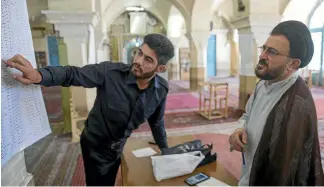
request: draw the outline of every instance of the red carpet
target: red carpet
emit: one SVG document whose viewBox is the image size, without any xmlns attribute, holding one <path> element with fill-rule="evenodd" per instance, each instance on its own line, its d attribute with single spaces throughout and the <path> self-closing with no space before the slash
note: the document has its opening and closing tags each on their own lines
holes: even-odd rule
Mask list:
<svg viewBox="0 0 324 187">
<path fill-rule="evenodd" d="M 176 93 L 167 95 L 166 112 L 164 113 L 168 114 L 169 113 L 191 111 L 198 111 L 199 107 L 199 95 L 196 93 L 186 92 L 182 92 L 184 93 Z M 234 92 L 229 95 L 228 102 L 228 106 L 236 108 L 238 107 L 238 96 Z M 212 108 L 214 106 L 213 102 L 212 104 Z M 218 106 L 219 108 L 219 104 L 218 102 Z"/>
<path fill-rule="evenodd" d="M 191 93 L 188 92 L 186 93 L 169 94 L 167 97 L 166 110 L 184 109 L 193 108 L 199 108 L 199 99 L 191 94 Z"/>
<path fill-rule="evenodd" d="M 204 143 L 209 143 L 207 144 L 213 143 L 213 151 L 218 153 L 217 161 L 220 163 L 226 168 L 238 179 L 240 175 L 241 169 L 241 164 L 242 160 L 241 158 L 241 154 L 237 152 L 229 152 L 228 135 L 223 135 L 210 133 L 205 134 L 194 135 L 197 139 L 201 139 Z M 85 180 L 83 164 L 82 156 L 80 155 L 78 159 L 77 165 L 74 172 L 71 184 L 73 186 L 85 186 Z M 117 177 L 116 184 L 114 185 L 121 186 L 122 180 L 120 171 L 119 170 Z"/>
<path fill-rule="evenodd" d="M 61 122 L 64 120 L 64 114 L 62 108 L 62 101 L 61 88 L 60 86 L 48 87 L 41 86 L 41 88 L 45 105 L 49 120 L 50 123 L 54 123 Z"/>
<path fill-rule="evenodd" d="M 218 124 L 222 123 L 229 122 L 237 121 L 238 119 L 241 115 L 241 113 L 237 111 L 232 108 L 228 108 L 228 118 L 220 118 L 218 119 L 208 120 L 200 115 L 198 112 L 186 112 L 174 113 L 166 114 L 164 118 L 165 122 L 165 125 L 167 129 L 190 127 L 191 126 L 197 126 L 213 124 Z M 146 123 L 144 124 L 143 124 L 137 129 L 133 132 L 137 132 L 150 131 L 150 126 Z"/>
<path fill-rule="evenodd" d="M 318 118 L 319 119 L 324 119 L 324 98 L 317 98 L 319 99 L 315 99 L 316 110 Z"/>
<path fill-rule="evenodd" d="M 213 143 L 213 151 L 217 152 L 218 156 L 217 160 L 230 172 L 231 172 L 238 180 L 241 172 L 241 168 L 242 160 L 240 152 L 229 152 L 228 145 L 229 147 L 228 140 L 229 136 L 225 135 L 210 133 L 201 134 L 195 135 L 197 139 L 201 139 L 205 143 L 209 143 L 207 144 Z M 82 156 L 80 155 L 78 158 L 77 164 L 73 175 L 71 185 L 74 186 L 85 186 L 85 180 L 83 164 Z M 319 130 L 320 144 L 322 155 L 322 163 L 324 169 L 324 123 L 319 123 Z M 119 169 L 116 181 L 116 186 L 121 186 L 122 177 Z"/>
</svg>

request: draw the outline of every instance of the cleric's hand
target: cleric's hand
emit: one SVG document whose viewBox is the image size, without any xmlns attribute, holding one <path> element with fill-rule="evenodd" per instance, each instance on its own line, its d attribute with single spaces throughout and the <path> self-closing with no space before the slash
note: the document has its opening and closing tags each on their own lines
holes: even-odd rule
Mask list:
<svg viewBox="0 0 324 187">
<path fill-rule="evenodd" d="M 245 130 L 241 128 L 240 128 L 238 129 L 237 129 L 231 134 L 229 138 L 229 142 L 231 146 L 231 149 L 233 149 L 237 151 L 242 152 L 242 151 L 244 147 L 246 143 L 247 145 L 247 134 Z"/>
<path fill-rule="evenodd" d="M 22 75 L 14 74 L 12 75 L 14 79 L 26 85 L 32 84 L 39 83 L 42 81 L 42 76 L 39 71 L 33 68 L 30 62 L 21 55 L 19 54 L 18 54 L 13 57 L 5 61 L 6 60 L 2 60 L 2 62 L 3 62 L 11 68 L 14 68 L 22 72 Z"/>
</svg>

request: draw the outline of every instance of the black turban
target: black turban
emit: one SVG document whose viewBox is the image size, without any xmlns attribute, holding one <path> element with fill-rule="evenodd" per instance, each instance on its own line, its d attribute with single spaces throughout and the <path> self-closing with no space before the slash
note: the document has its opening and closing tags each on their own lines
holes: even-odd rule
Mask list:
<svg viewBox="0 0 324 187">
<path fill-rule="evenodd" d="M 286 37 L 288 39 L 290 48 L 290 53 L 289 55 L 291 58 L 300 59 L 301 63 L 299 67 L 300 68 L 302 68 L 308 65 L 311 60 L 313 56 L 314 50 L 314 45 L 312 39 L 311 34 L 308 28 L 304 23 L 297 21 L 289 20 L 291 21 L 285 21 L 280 23 L 272 30 L 271 35 L 282 35 Z"/>
</svg>

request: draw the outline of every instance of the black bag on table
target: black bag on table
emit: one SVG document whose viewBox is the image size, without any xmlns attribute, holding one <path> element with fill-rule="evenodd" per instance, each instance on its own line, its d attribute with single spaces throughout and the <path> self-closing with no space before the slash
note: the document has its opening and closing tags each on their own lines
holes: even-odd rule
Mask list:
<svg viewBox="0 0 324 187">
<path fill-rule="evenodd" d="M 212 155 L 212 150 L 213 144 L 208 145 L 208 144 L 203 145 L 201 141 L 202 140 L 196 140 L 192 141 L 186 142 L 185 143 L 177 145 L 173 147 L 167 148 L 162 148 L 162 155 L 180 154 L 189 152 L 200 151 L 205 155 L 205 157 L 197 167 L 203 166 L 210 163 L 215 162 L 217 158 L 217 153 L 213 153 Z"/>
</svg>

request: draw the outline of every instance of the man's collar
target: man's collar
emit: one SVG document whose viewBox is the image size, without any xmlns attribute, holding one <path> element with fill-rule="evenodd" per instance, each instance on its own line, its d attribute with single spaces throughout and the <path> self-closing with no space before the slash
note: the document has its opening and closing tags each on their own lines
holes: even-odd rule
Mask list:
<svg viewBox="0 0 324 187">
<path fill-rule="evenodd" d="M 293 73 L 289 76 L 289 77 L 281 81 L 273 83 L 269 85 L 267 81 L 265 82 L 265 86 L 268 93 L 279 88 L 283 86 L 287 83 L 291 81 L 292 79 L 297 80 L 298 76 L 298 72 L 297 71 Z"/>
<path fill-rule="evenodd" d="M 136 84 L 136 78 L 130 71 L 127 77 L 127 84 Z M 154 87 L 157 88 L 161 87 L 160 86 L 159 82 L 159 78 L 158 76 L 154 76 L 151 81 L 152 82 L 154 83 Z"/>
</svg>

